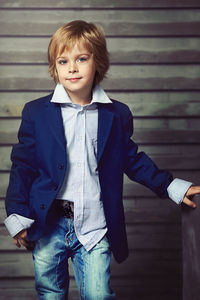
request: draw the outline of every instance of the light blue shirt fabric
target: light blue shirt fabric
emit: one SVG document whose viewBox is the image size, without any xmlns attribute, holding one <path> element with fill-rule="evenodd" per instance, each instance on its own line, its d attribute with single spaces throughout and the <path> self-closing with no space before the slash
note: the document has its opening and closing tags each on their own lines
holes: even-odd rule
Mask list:
<svg viewBox="0 0 200 300">
<path fill-rule="evenodd" d="M 106 223 L 104 213 L 103 204 L 100 195 L 101 192 L 97 167 L 97 138 L 98 114 L 97 103 L 112 103 L 111 101 L 100 86 L 96 86 L 93 91 L 92 101 L 88 104 L 83 106 L 72 103 L 67 93 L 62 85 L 58 84 L 54 92 L 51 102 L 60 103 L 63 122 L 66 140 L 66 144 L 68 165 L 68 169 L 66 173 L 65 179 L 57 197 L 59 199 L 66 200 L 74 202 L 74 226 L 77 237 L 86 250 L 88 251 L 94 247 L 103 237 L 107 231 Z"/>
<path fill-rule="evenodd" d="M 91 103 L 84 106 L 77 104 L 73 104 L 64 88 L 61 84 L 57 84 L 51 102 L 60 103 L 66 139 L 66 143 L 69 166 L 62 186 L 57 197 L 58 199 L 74 201 L 74 224 L 76 233 L 79 240 L 88 252 L 104 235 L 107 231 L 103 207 L 100 197 L 100 189 L 96 158 L 97 150 L 97 137 L 98 115 L 97 103 L 111 103 L 111 101 L 100 86 L 96 86 L 93 92 L 93 97 Z M 33 224 L 34 220 L 23 217 L 16 214 L 11 214 L 4 222 L 12 237 L 24 229 L 28 228 Z M 179 205 L 182 201 L 185 194 L 192 183 L 181 179 L 175 178 L 167 189 L 169 197 Z"/>
<path fill-rule="evenodd" d="M 187 191 L 193 184 L 194 183 L 190 182 L 177 178 L 175 178 L 168 187 L 167 190 L 169 198 L 173 200 L 175 203 L 180 204 L 181 204 L 185 195 Z"/>
</svg>

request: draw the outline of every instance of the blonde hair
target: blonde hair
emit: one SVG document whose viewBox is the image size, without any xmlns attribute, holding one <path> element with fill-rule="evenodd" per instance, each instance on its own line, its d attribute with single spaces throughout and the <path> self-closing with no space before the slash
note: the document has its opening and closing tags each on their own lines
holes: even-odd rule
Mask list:
<svg viewBox="0 0 200 300">
<path fill-rule="evenodd" d="M 49 73 L 56 83 L 59 82 L 56 67 L 56 58 L 60 55 L 66 50 L 71 50 L 74 45 L 78 42 L 83 41 L 85 46 L 89 52 L 91 52 L 93 55 L 96 68 L 96 72 L 94 80 L 94 85 L 95 85 L 102 81 L 104 77 L 105 77 L 109 67 L 109 54 L 107 50 L 105 36 L 102 28 L 98 27 L 92 23 L 88 23 L 82 20 L 76 20 L 69 23 L 65 24 L 56 31 L 52 37 L 49 44 L 48 49 Z"/>
</svg>

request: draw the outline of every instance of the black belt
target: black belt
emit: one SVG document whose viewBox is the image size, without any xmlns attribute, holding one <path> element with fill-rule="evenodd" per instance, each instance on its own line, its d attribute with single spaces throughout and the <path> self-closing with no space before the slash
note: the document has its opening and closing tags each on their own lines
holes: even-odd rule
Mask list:
<svg viewBox="0 0 200 300">
<path fill-rule="evenodd" d="M 74 203 L 70 201 L 64 200 L 56 199 L 53 206 L 57 213 L 59 213 L 59 215 L 65 218 L 68 218 L 73 219 L 74 217 Z"/>
</svg>

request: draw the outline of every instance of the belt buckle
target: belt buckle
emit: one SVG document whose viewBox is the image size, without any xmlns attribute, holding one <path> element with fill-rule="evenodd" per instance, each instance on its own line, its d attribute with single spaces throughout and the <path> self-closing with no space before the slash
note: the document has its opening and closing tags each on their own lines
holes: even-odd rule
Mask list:
<svg viewBox="0 0 200 300">
<path fill-rule="evenodd" d="M 67 202 L 62 206 L 63 213 L 63 217 L 72 219 L 74 218 L 73 207 L 73 203 Z"/>
</svg>

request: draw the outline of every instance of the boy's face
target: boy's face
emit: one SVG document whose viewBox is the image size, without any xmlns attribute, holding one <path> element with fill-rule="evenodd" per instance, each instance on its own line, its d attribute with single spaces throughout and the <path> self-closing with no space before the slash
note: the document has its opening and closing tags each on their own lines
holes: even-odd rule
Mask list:
<svg viewBox="0 0 200 300">
<path fill-rule="evenodd" d="M 96 71 L 95 63 L 94 61 L 93 54 L 88 51 L 82 42 L 79 43 L 76 43 L 72 49 L 68 51 L 65 50 L 61 55 L 57 57 L 56 62 L 56 68 L 58 75 L 59 82 L 63 85 L 70 97 L 72 101 L 80 98 L 80 100 L 91 101 L 91 92 Z"/>
</svg>

